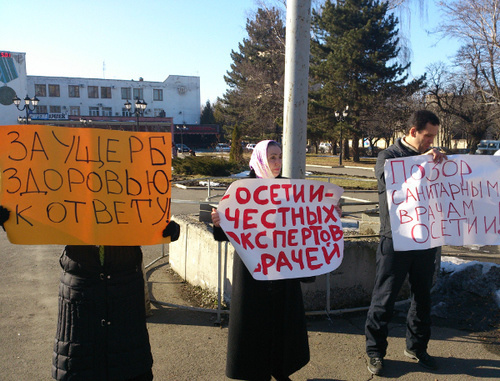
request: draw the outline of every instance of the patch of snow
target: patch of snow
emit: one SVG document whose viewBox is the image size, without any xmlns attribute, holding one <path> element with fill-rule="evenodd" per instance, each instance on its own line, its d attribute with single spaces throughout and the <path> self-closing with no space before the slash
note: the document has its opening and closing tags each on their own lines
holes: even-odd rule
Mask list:
<svg viewBox="0 0 500 381">
<path fill-rule="evenodd" d="M 441 261 L 441 270 L 447 273 L 459 272 L 470 266 L 477 264 L 481 264 L 483 273 L 484 274 L 488 273 L 490 269 L 494 266 L 500 266 L 494 263 L 464 260 L 459 258 L 446 256 L 442 256 Z"/>
<path fill-rule="evenodd" d="M 246 171 L 236 174 L 231 175 L 231 177 L 241 178 L 248 177 L 250 173 L 250 171 Z"/>
<path fill-rule="evenodd" d="M 203 186 L 207 186 L 208 188 L 209 182 L 207 181 L 199 181 L 199 184 Z M 219 186 L 222 184 L 215 182 L 211 181 L 210 184 L 210 186 Z"/>
</svg>

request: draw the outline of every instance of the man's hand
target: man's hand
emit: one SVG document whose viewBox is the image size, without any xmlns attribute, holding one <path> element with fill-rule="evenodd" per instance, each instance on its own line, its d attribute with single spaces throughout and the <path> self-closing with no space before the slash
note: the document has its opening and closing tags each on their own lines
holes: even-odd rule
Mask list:
<svg viewBox="0 0 500 381">
<path fill-rule="evenodd" d="M 433 162 L 436 163 L 440 163 L 444 160 L 447 160 L 447 155 L 443 152 L 437 149 L 437 148 L 433 148 L 423 154 L 426 155 L 432 155 L 433 157 Z"/>
<path fill-rule="evenodd" d="M 218 211 L 214 208 L 212 208 L 211 216 L 213 225 L 216 227 L 220 227 L 220 217 Z"/>
</svg>

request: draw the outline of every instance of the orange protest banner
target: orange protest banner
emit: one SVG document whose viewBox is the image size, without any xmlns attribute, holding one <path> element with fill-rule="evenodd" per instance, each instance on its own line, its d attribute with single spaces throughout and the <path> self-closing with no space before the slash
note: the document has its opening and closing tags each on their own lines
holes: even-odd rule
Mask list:
<svg viewBox="0 0 500 381">
<path fill-rule="evenodd" d="M 147 245 L 170 242 L 161 235 L 170 218 L 171 178 L 171 134 L 162 132 L 133 132 L 86 128 L 57 127 L 37 125 L 0 126 L 0 204 L 12 212 L 5 226 L 10 242 L 20 244 Z"/>
</svg>

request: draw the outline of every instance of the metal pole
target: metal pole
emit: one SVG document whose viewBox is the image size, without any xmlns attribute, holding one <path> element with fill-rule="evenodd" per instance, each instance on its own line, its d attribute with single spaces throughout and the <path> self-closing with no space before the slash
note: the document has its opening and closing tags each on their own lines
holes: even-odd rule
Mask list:
<svg viewBox="0 0 500 381">
<path fill-rule="evenodd" d="M 330 314 L 331 307 L 330 298 L 331 291 L 330 278 L 331 273 L 327 273 L 326 276 L 326 310 L 327 314 Z"/>
<path fill-rule="evenodd" d="M 310 38 L 311 0 L 287 0 L 286 40 L 285 71 L 284 108 L 283 165 L 283 173 L 284 177 L 300 179 L 305 179 L 307 123 L 308 89 Z"/>
<path fill-rule="evenodd" d="M 189 224 L 186 224 L 185 229 L 185 233 L 184 247 L 185 251 L 184 256 L 184 280 L 187 281 L 187 269 L 188 251 L 188 232 Z"/>
<path fill-rule="evenodd" d="M 342 139 L 342 131 L 343 127 L 341 123 L 340 128 L 340 136 L 339 153 L 339 166 L 342 166 L 342 154 L 343 150 Z"/>
<path fill-rule="evenodd" d="M 222 285 L 222 268 L 221 270 L 222 262 L 222 252 L 221 247 L 222 243 L 220 240 L 218 243 L 218 275 L 217 296 L 218 303 L 217 310 L 217 317 L 216 324 L 221 324 L 222 299 L 222 291 L 221 293 Z"/>
</svg>

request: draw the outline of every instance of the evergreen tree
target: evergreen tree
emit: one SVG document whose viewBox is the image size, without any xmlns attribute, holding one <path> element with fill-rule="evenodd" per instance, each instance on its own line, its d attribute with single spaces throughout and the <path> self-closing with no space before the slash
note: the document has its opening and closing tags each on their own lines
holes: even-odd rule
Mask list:
<svg viewBox="0 0 500 381">
<path fill-rule="evenodd" d="M 394 15 L 388 13 L 388 3 L 370 0 L 349 0 L 334 2 L 327 0 L 318 12 L 313 11 L 312 22 L 313 37 L 311 43 L 311 108 L 316 118 L 330 126 L 338 126 L 334 114 L 335 110 L 341 111 L 349 104 L 348 128 L 343 128 L 344 136 L 350 136 L 353 140 L 353 159 L 359 162 L 359 152 L 358 143 L 362 136 L 363 121 L 380 99 L 384 99 L 404 87 L 408 76 L 406 72 L 410 64 L 402 67 L 395 59 L 399 54 L 397 25 L 398 21 Z M 423 77 L 416 81 L 422 85 Z"/>
<path fill-rule="evenodd" d="M 267 137 L 278 139 L 281 132 L 281 124 L 283 109 L 283 95 L 285 39 L 285 29 L 279 11 L 274 8 L 270 9 L 259 8 L 253 20 L 248 19 L 246 27 L 248 35 L 239 46 L 239 50 L 231 53 L 232 60 L 231 69 L 224 78 L 229 87 L 222 100 L 224 105 L 222 109 L 231 123 L 240 123 L 242 134 L 254 139 L 259 139 Z"/>
<path fill-rule="evenodd" d="M 208 99 L 205 105 L 202 110 L 200 117 L 200 124 L 216 124 L 216 120 L 214 114 L 214 108 Z"/>
</svg>

